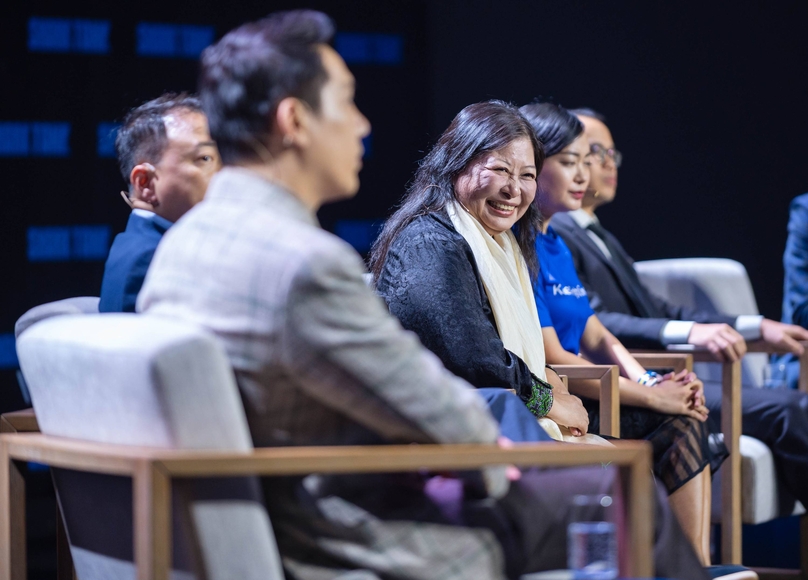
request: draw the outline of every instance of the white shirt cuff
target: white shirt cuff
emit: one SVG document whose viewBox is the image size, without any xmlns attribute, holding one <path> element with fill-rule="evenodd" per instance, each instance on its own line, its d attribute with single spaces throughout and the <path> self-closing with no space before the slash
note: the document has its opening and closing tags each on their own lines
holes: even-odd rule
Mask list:
<svg viewBox="0 0 808 580">
<path fill-rule="evenodd" d="M 687 344 L 689 335 L 693 326 L 695 323 L 692 321 L 679 321 L 673 320 L 666 323 L 667 324 L 663 327 L 661 339 L 664 345 L 675 344 Z"/>
<path fill-rule="evenodd" d="M 747 341 L 761 339 L 761 325 L 764 318 L 763 315 L 741 315 L 737 317 L 735 324 L 735 328 L 743 337 Z"/>
</svg>

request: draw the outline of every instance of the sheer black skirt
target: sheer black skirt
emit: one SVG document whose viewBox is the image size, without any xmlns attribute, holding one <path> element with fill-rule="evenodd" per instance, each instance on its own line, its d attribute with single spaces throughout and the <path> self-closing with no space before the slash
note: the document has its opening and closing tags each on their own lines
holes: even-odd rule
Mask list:
<svg viewBox="0 0 808 580">
<path fill-rule="evenodd" d="M 714 474 L 728 455 L 727 447 L 715 437 L 710 437 L 709 424 L 686 416 L 662 414 L 648 409 L 631 406 L 620 406 L 620 429 L 621 439 L 647 440 L 652 443 L 654 472 L 670 494 L 677 490 L 708 466 Z M 589 433 L 599 433 L 600 428 L 599 405 L 597 401 L 583 398 L 582 401 L 589 414 Z"/>
</svg>

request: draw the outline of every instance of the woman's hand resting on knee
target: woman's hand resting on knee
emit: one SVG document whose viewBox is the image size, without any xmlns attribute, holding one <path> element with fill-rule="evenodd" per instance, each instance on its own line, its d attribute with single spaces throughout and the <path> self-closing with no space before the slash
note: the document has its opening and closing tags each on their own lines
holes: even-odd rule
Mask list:
<svg viewBox="0 0 808 580">
<path fill-rule="evenodd" d="M 582 436 L 586 434 L 588 429 L 589 419 L 588 414 L 581 401 L 578 397 L 569 394 L 568 390 L 559 377 L 553 372 L 547 372 L 547 381 L 553 386 L 553 405 L 546 416 L 560 425 L 568 427 L 574 436 Z"/>
</svg>

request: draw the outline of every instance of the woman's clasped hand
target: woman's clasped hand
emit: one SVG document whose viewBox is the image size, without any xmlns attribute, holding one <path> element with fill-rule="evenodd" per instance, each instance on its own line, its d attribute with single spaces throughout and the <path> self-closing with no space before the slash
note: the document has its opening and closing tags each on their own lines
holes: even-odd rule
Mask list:
<svg viewBox="0 0 808 580">
<path fill-rule="evenodd" d="M 659 412 L 673 415 L 677 414 L 689 416 L 703 422 L 707 419 L 709 412 L 705 404 L 703 384 L 692 371 L 683 370 L 678 373 L 668 373 L 662 377 L 662 381 L 649 390 L 649 395 L 652 400 L 650 407 Z"/>
</svg>

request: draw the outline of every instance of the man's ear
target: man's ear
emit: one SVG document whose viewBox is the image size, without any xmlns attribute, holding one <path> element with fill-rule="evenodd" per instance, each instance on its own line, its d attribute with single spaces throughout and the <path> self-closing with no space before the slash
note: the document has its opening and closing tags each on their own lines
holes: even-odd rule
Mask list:
<svg viewBox="0 0 808 580">
<path fill-rule="evenodd" d="M 275 121 L 277 132 L 280 136 L 281 148 L 284 149 L 294 145 L 306 147 L 309 144 L 311 137 L 308 131 L 311 111 L 300 99 L 293 97 L 288 97 L 280 101 L 276 108 Z"/>
<path fill-rule="evenodd" d="M 151 205 L 152 207 L 156 207 L 160 204 L 155 191 L 156 171 L 153 165 L 149 163 L 142 163 L 135 166 L 130 173 L 130 183 L 132 186 L 132 197 L 133 201 L 141 201 Z"/>
</svg>

